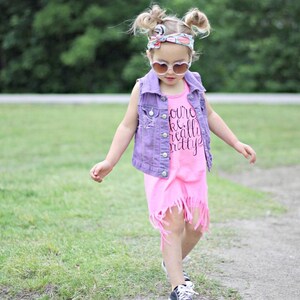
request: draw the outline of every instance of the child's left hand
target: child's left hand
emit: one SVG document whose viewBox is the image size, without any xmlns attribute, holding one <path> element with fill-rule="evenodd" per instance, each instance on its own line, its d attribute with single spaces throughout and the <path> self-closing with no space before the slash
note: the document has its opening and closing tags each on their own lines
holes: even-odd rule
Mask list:
<svg viewBox="0 0 300 300">
<path fill-rule="evenodd" d="M 256 154 L 252 147 L 239 141 L 234 145 L 234 149 L 243 155 L 246 159 L 250 159 L 249 163 L 254 164 L 256 160 Z"/>
</svg>

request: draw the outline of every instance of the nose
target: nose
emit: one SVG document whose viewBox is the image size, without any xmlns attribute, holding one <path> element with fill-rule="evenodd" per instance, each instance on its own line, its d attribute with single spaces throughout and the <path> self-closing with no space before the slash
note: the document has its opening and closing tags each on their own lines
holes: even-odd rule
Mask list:
<svg viewBox="0 0 300 300">
<path fill-rule="evenodd" d="M 168 65 L 167 75 L 168 74 L 174 74 L 173 65 Z"/>
</svg>

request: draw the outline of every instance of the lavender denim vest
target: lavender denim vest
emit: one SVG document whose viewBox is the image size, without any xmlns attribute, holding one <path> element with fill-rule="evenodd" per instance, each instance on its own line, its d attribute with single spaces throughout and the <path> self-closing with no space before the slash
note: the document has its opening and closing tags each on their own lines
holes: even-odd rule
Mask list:
<svg viewBox="0 0 300 300">
<path fill-rule="evenodd" d="M 168 101 L 167 97 L 161 94 L 159 80 L 155 72 L 151 70 L 143 78 L 139 79 L 140 87 L 140 96 L 138 106 L 138 124 L 135 136 L 135 141 L 132 162 L 133 166 L 145 173 L 157 177 L 164 178 L 168 178 L 169 174 L 170 155 Z M 208 123 L 204 95 L 205 89 L 202 84 L 199 73 L 188 71 L 184 77 L 190 89 L 188 96 L 188 100 L 196 112 L 201 131 L 208 170 L 210 170 L 212 165 L 212 156 L 210 152 L 210 133 Z"/>
</svg>

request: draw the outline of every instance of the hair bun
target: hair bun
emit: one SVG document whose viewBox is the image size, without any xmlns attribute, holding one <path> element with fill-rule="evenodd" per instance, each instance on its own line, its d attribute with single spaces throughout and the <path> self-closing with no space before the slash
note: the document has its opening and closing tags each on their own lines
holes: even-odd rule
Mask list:
<svg viewBox="0 0 300 300">
<path fill-rule="evenodd" d="M 190 27 L 195 35 L 201 34 L 204 37 L 208 36 L 210 32 L 210 24 L 206 15 L 198 9 L 197 8 L 193 8 L 188 11 L 184 17 L 184 21 L 188 27 Z"/>
<path fill-rule="evenodd" d="M 153 5 L 153 6 L 144 12 L 139 15 L 138 16 L 132 26 L 132 31 L 136 34 L 138 30 L 139 32 L 146 33 L 150 32 L 150 34 L 153 34 L 153 32 L 157 24 L 159 24 L 163 23 L 164 16 L 165 17 L 166 17 L 165 13 L 166 11 L 162 9 L 159 5 Z"/>
<path fill-rule="evenodd" d="M 151 9 L 149 11 L 150 14 L 152 19 L 158 24 L 162 23 L 164 17 L 166 17 L 165 12 L 166 14 L 166 10 L 164 10 L 158 5 L 153 5 Z"/>
</svg>

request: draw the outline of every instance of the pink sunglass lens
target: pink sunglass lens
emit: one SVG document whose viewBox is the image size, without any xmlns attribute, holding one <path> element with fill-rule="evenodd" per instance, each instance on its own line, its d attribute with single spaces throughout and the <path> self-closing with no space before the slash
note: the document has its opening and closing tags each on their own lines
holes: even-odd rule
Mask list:
<svg viewBox="0 0 300 300">
<path fill-rule="evenodd" d="M 154 70 L 155 71 L 160 74 L 166 73 L 168 69 L 168 66 L 165 64 L 155 63 L 154 62 L 152 66 Z"/>
<path fill-rule="evenodd" d="M 174 73 L 178 74 L 182 74 L 186 72 L 188 69 L 188 65 L 185 63 L 181 64 L 175 64 L 173 67 Z"/>
</svg>

